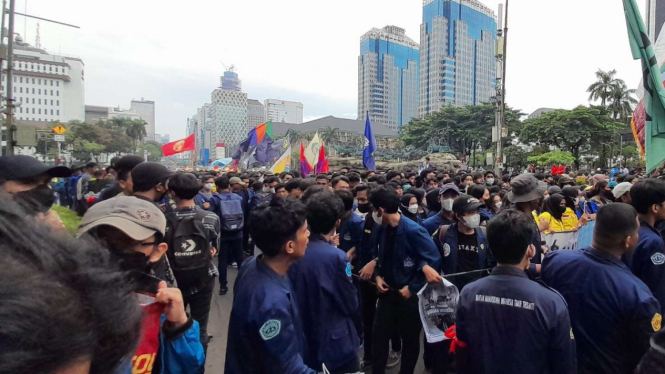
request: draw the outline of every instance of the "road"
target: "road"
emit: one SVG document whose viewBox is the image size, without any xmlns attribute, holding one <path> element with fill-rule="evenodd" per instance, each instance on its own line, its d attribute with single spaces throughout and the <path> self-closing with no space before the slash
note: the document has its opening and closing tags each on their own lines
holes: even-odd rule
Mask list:
<svg viewBox="0 0 665 374">
<path fill-rule="evenodd" d="M 218 282 L 212 299 L 208 330 L 209 334 L 213 335 L 213 339 L 210 343 L 208 349 L 208 355 L 206 363 L 206 372 L 210 374 L 220 374 L 224 372 L 224 367 L 229 319 L 232 306 L 233 294 L 233 285 L 235 281 L 238 269 L 228 268 L 228 275 L 229 291 L 227 295 L 223 296 L 218 295 Z M 414 373 L 425 373 L 421 357 Z M 397 367 L 387 371 L 388 373 L 395 374 L 399 373 L 399 364 Z M 365 372 L 371 374 L 371 369 Z M 421 355 L 423 350 L 421 345 Z"/>
</svg>

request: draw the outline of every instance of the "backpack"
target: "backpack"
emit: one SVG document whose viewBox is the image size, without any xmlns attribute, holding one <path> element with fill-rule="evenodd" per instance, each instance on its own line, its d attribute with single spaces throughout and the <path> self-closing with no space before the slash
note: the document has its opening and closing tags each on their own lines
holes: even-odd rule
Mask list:
<svg viewBox="0 0 665 374">
<path fill-rule="evenodd" d="M 208 278 L 208 267 L 211 260 L 210 243 L 208 240 L 207 233 L 202 221 L 209 212 L 204 210 L 198 210 L 194 216 L 180 218 L 173 212 L 166 214 L 167 226 L 165 240 L 169 247 L 167 253 L 168 259 L 177 281 L 180 287 L 197 287 L 204 283 Z"/>
<path fill-rule="evenodd" d="M 257 207 L 262 204 L 271 200 L 272 196 L 271 194 L 256 193 L 250 197 L 249 210 L 252 211 Z"/>
<path fill-rule="evenodd" d="M 237 198 L 234 194 L 229 193 L 227 194 L 220 194 L 216 195 L 219 199 L 216 205 L 217 209 L 217 214 L 220 219 L 220 231 L 228 233 L 241 231 L 244 227 L 244 215 L 242 207 L 242 200 Z"/>
</svg>

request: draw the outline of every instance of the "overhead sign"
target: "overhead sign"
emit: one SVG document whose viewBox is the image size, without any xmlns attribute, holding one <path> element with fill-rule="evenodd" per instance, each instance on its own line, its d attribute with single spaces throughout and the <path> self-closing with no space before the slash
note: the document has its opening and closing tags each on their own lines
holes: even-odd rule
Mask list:
<svg viewBox="0 0 665 374">
<path fill-rule="evenodd" d="M 57 142 L 64 142 L 65 140 L 65 135 L 54 135 L 54 140 Z"/>
<path fill-rule="evenodd" d="M 53 133 L 60 135 L 65 133 L 66 131 L 66 129 L 61 125 L 59 125 L 52 129 L 52 132 L 55 132 Z"/>
</svg>

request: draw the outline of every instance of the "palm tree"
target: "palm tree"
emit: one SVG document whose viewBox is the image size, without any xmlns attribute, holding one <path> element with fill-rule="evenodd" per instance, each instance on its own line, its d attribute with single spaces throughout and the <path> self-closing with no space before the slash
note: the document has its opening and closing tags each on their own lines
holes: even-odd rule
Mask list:
<svg viewBox="0 0 665 374">
<path fill-rule="evenodd" d="M 340 134 L 339 128 L 332 128 L 328 125 L 326 128 L 321 131 L 321 133 L 320 138 L 323 140 L 324 144 L 332 146 L 339 144 Z"/>
<path fill-rule="evenodd" d="M 285 134 L 289 141 L 292 146 L 298 143 L 302 140 L 305 139 L 304 134 L 292 128 L 290 128 Z"/>
<path fill-rule="evenodd" d="M 617 83 L 617 79 L 614 78 L 616 74 L 616 70 L 612 70 L 608 72 L 603 71 L 599 69 L 595 74 L 597 78 L 596 82 L 589 86 L 587 90 L 590 94 L 589 101 L 594 101 L 600 99 L 602 106 L 606 106 L 607 99 L 609 98 L 614 88 Z"/>
<path fill-rule="evenodd" d="M 145 127 L 146 122 L 142 120 L 134 120 L 126 122 L 126 135 L 132 140 L 134 145 L 135 150 L 137 143 L 143 139 L 147 135 Z"/>
<path fill-rule="evenodd" d="M 611 92 L 609 99 L 611 102 L 608 109 L 610 110 L 614 119 L 619 119 L 623 122 L 626 122 L 631 115 L 638 102 L 634 96 L 637 90 L 633 89 L 628 89 L 625 83 L 621 80 L 618 80 Z"/>
</svg>

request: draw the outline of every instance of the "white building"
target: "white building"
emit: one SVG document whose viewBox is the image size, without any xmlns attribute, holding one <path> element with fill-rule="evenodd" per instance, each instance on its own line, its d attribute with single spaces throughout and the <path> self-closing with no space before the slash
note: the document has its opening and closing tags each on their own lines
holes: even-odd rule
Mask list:
<svg viewBox="0 0 665 374">
<path fill-rule="evenodd" d="M 257 126 L 266 122 L 265 111 L 264 105 L 257 100 L 252 99 L 248 99 L 248 116 L 247 131 L 249 131 Z"/>
<path fill-rule="evenodd" d="M 227 155 L 218 154 L 215 150 L 220 144 L 224 144 L 227 154 L 232 147 L 238 144 L 246 138 L 248 118 L 247 94 L 242 92 L 226 90 L 218 88 L 212 92 L 211 99 L 211 104 L 213 108 L 213 124 L 211 130 L 211 147 L 215 149 L 211 149 L 211 159 L 217 159 L 226 157 Z"/>
<path fill-rule="evenodd" d="M 264 101 L 265 111 L 265 120 L 273 122 L 282 122 L 295 124 L 299 124 L 303 123 L 303 104 L 299 102 L 294 102 L 275 99 L 268 99 Z"/>
<path fill-rule="evenodd" d="M 160 141 L 162 139 L 155 139 L 155 102 L 146 100 L 145 101 L 142 97 L 141 100 L 132 100 L 131 102 L 130 109 L 139 115 L 146 123 L 146 136 L 148 140 Z"/>
<path fill-rule="evenodd" d="M 85 105 L 85 122 L 91 124 L 95 123 L 99 120 L 107 120 L 115 118 L 126 118 L 130 120 L 142 120 L 141 116 L 133 110 L 129 109 L 122 109 L 118 107 L 95 106 L 91 105 Z"/>
<path fill-rule="evenodd" d="M 22 121 L 40 121 L 51 122 L 58 121 L 65 122 L 73 120 L 83 121 L 85 117 L 84 72 L 84 64 L 80 58 L 50 54 L 43 49 L 36 48 L 24 42 L 18 34 L 15 39 L 14 54 L 13 98 L 22 105 L 15 110 L 15 117 L 18 123 Z M 2 71 L 2 92 L 6 93 L 7 81 L 6 70 Z"/>
</svg>

